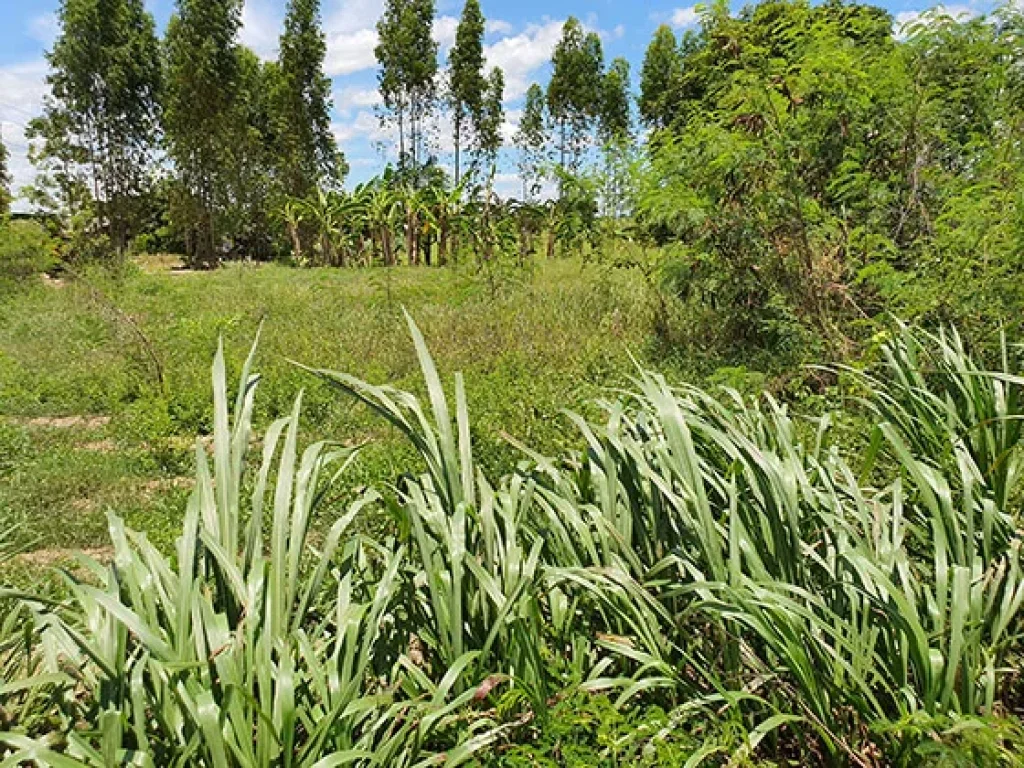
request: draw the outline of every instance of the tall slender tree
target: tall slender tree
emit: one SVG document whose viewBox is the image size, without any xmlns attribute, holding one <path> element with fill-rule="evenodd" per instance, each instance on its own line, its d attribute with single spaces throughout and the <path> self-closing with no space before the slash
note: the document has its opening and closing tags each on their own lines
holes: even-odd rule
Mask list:
<svg viewBox="0 0 1024 768">
<path fill-rule="evenodd" d="M 466 0 L 456 32 L 455 43 L 449 55 L 448 101 L 452 116 L 454 145 L 454 169 L 456 186 L 460 179 L 460 155 L 466 127 L 471 120 L 474 125 L 480 122 L 484 99 L 484 92 L 487 84 L 483 74 L 484 60 L 483 51 L 484 19 L 478 0 Z"/>
<path fill-rule="evenodd" d="M 85 181 L 100 222 L 118 253 L 126 249 L 138 216 L 139 200 L 145 194 L 154 169 L 153 158 L 159 127 L 160 54 L 153 20 L 141 0 L 64 0 L 59 10 L 60 34 L 47 57 L 52 68 L 47 80 L 50 89 L 43 115 L 30 123 L 30 137 L 41 140 L 41 146 L 33 155 L 44 174 L 53 167 L 60 168 L 61 179 Z M 62 200 L 81 202 L 81 198 L 65 189 Z"/>
<path fill-rule="evenodd" d="M 681 56 L 675 35 L 669 26 L 663 25 L 657 29 L 653 38 L 647 49 L 642 66 L 639 102 L 639 112 L 644 123 L 651 129 L 663 129 L 670 126 L 674 111 L 673 97 L 681 68 Z"/>
<path fill-rule="evenodd" d="M 416 170 L 423 159 L 425 147 L 425 123 L 435 109 L 436 96 L 437 54 L 438 46 L 432 35 L 435 7 L 434 0 L 387 0 L 384 14 L 377 26 L 379 42 L 374 52 L 379 63 L 378 82 L 383 100 L 382 123 L 396 125 L 399 135 L 399 167 L 403 170 L 410 166 Z"/>
<path fill-rule="evenodd" d="M 275 62 L 263 62 L 252 50 L 240 45 L 237 49 L 237 78 L 232 109 L 227 118 L 234 124 L 233 140 L 225 145 L 220 168 L 227 196 L 220 213 L 221 224 L 219 233 L 224 244 L 230 247 L 232 256 L 267 261 L 273 255 L 269 212 L 281 187 L 273 172 L 287 155 L 282 157 L 277 110 L 280 104 L 276 97 L 281 79 L 280 66 Z M 284 144 L 286 150 L 296 146 Z"/>
<path fill-rule="evenodd" d="M 344 156 L 339 152 L 331 127 L 331 80 L 324 75 L 323 67 L 326 51 L 325 37 L 320 22 L 320 0 L 289 0 L 280 42 L 279 71 L 276 81 L 275 105 L 279 171 L 284 191 L 292 197 L 306 197 L 317 187 L 330 186 L 341 181 L 345 170 Z"/>
<path fill-rule="evenodd" d="M 598 134 L 603 145 L 620 144 L 629 140 L 632 132 L 632 120 L 630 100 L 630 66 L 626 59 L 619 57 L 612 61 L 602 80 Z"/>
<path fill-rule="evenodd" d="M 515 143 L 519 151 L 518 167 L 523 186 L 523 200 L 530 200 L 538 193 L 542 174 L 546 142 L 545 121 L 544 111 L 545 107 L 545 96 L 543 90 L 539 84 L 533 82 L 527 90 L 523 112 L 515 137 Z"/>
<path fill-rule="evenodd" d="M 477 140 L 477 154 L 484 165 L 490 165 L 496 161 L 498 152 L 503 142 L 502 131 L 504 120 L 504 72 L 499 68 L 494 66 L 489 73 L 483 101 L 479 123 L 476 128 Z"/>
<path fill-rule="evenodd" d="M 9 215 L 12 198 L 10 186 L 12 182 L 8 164 L 9 162 L 9 154 L 3 138 L 2 129 L 2 124 L 0 124 L 0 221 Z"/>
<path fill-rule="evenodd" d="M 623 58 L 615 58 L 603 77 L 598 132 L 604 158 L 604 179 L 601 197 L 606 215 L 618 216 L 624 212 L 628 195 L 627 191 L 630 175 L 631 138 L 633 133 L 630 88 L 630 69 L 628 61 Z"/>
<path fill-rule="evenodd" d="M 171 216 L 184 237 L 188 258 L 193 264 L 208 265 L 214 263 L 220 244 L 222 219 L 230 201 L 233 175 L 230 166 L 230 154 L 237 141 L 240 127 L 237 100 L 241 71 L 237 37 L 241 22 L 241 0 L 178 0 L 177 12 L 171 17 L 166 34 L 167 88 L 165 127 L 169 154 L 174 162 L 178 182 Z"/>
<path fill-rule="evenodd" d="M 378 43 L 375 49 L 375 57 L 378 63 L 378 88 L 382 101 L 379 111 L 382 126 L 393 126 L 397 129 L 398 139 L 398 167 L 402 168 L 406 158 L 406 123 L 408 119 L 408 95 L 405 88 L 403 66 L 402 16 L 406 4 L 401 0 L 387 0 L 384 12 L 377 24 Z"/>
<path fill-rule="evenodd" d="M 571 17 L 564 24 L 561 38 L 554 50 L 552 60 L 553 69 L 547 92 L 549 116 L 558 132 L 559 164 L 563 171 L 577 169 L 587 141 L 590 127 L 600 108 L 603 56 L 600 38 L 594 33 L 586 33 L 578 19 Z"/>
</svg>

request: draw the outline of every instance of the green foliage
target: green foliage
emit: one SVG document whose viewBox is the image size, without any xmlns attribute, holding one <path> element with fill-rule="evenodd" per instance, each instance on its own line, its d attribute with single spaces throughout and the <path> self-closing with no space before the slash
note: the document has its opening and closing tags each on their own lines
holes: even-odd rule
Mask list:
<svg viewBox="0 0 1024 768">
<path fill-rule="evenodd" d="M 486 81 L 486 87 L 479 121 L 476 127 L 476 132 L 478 152 L 486 165 L 493 164 L 504 141 L 501 131 L 505 117 L 503 104 L 504 100 L 504 77 L 501 69 L 496 67 L 490 71 Z"/>
<path fill-rule="evenodd" d="M 323 68 L 326 51 L 325 37 L 320 25 L 320 0 L 290 0 L 281 37 L 279 62 L 280 77 L 274 99 L 275 134 L 279 143 L 273 160 L 278 166 L 284 192 L 292 197 L 305 197 L 319 187 L 339 185 L 345 174 L 344 156 L 339 152 L 331 126 L 331 80 L 325 76 Z"/>
<path fill-rule="evenodd" d="M 4 220 L 9 215 L 12 196 L 10 187 L 12 179 L 8 169 L 9 153 L 3 139 L 3 135 L 0 135 L 0 221 Z"/>
<path fill-rule="evenodd" d="M 615 58 L 603 78 L 600 106 L 598 134 L 602 144 L 624 144 L 632 138 L 632 121 L 630 99 L 630 70 L 628 60 L 621 58 Z"/>
<path fill-rule="evenodd" d="M 227 156 L 239 136 L 246 136 L 247 130 L 241 122 L 238 107 L 238 89 L 243 72 L 236 39 L 241 22 L 241 4 L 235 0 L 216 0 L 212 1 L 179 0 L 176 12 L 169 22 L 165 39 L 167 82 L 165 125 L 169 154 L 175 165 L 177 184 L 171 210 L 173 218 L 185 241 L 189 260 L 198 265 L 209 265 L 215 262 L 223 229 L 222 218 L 231 198 L 232 180 Z"/>
<path fill-rule="evenodd" d="M 388 0 L 382 17 L 377 23 L 378 43 L 374 52 L 380 68 L 378 72 L 378 84 L 383 103 L 382 122 L 397 126 L 399 137 L 399 169 L 411 167 L 415 172 L 425 160 L 426 121 L 436 105 L 437 43 L 431 34 L 436 8 L 433 0 Z"/>
<path fill-rule="evenodd" d="M 50 89 L 43 116 L 30 122 L 29 135 L 42 141 L 33 158 L 42 169 L 41 187 L 54 186 L 58 202 L 70 216 L 81 212 L 87 199 L 93 227 L 101 228 L 116 252 L 123 254 L 140 227 L 139 200 L 146 195 L 151 179 L 160 117 L 161 65 L 153 18 L 145 9 L 142 0 L 63 0 L 59 16 L 61 33 L 48 56 L 51 71 L 46 80 Z"/>
<path fill-rule="evenodd" d="M 1012 16 L 957 22 L 940 14 L 927 15 L 902 41 L 890 35 L 891 20 L 882 9 L 858 5 L 765 2 L 732 17 L 723 4 L 704 11 L 699 33 L 688 33 L 677 48 L 668 29 L 659 31 L 648 53 L 640 98 L 641 115 L 656 131 L 650 147 L 650 165 L 639 194 L 637 212 L 648 235 L 660 242 L 679 241 L 691 249 L 690 276 L 678 290 L 707 321 L 694 335 L 726 327 L 725 342 L 767 349 L 806 333 L 823 337 L 836 351 L 852 347 L 873 318 L 889 310 L 933 327 L 954 320 L 973 338 L 988 337 L 1013 314 L 1020 235 L 1017 186 L 1020 109 L 1012 94 L 1019 43 Z"/>
<path fill-rule="evenodd" d="M 532 83 L 527 91 L 522 115 L 515 138 L 515 143 L 519 151 L 518 170 L 523 182 L 523 201 L 531 201 L 539 191 L 540 183 L 543 177 L 546 141 L 544 109 L 545 109 L 545 97 L 543 89 L 536 83 Z"/>
<path fill-rule="evenodd" d="M 82 558 L 85 575 L 66 574 L 69 600 L 57 604 L 21 596 L 37 615 L 39 654 L 30 678 L 16 667 L 10 673 L 19 692 L 53 691 L 45 703 L 19 707 L 3 736 L 12 759 L 92 765 L 142 752 L 166 763 L 274 765 L 285 752 L 298 764 L 334 761 L 415 765 L 419 760 L 502 765 L 644 765 L 722 760 L 733 766 L 794 759 L 842 765 L 865 753 L 894 765 L 1012 764 L 1023 739 L 1019 722 L 991 714 L 1003 708 L 1024 597 L 1017 515 L 1023 380 L 1005 366 L 981 369 L 956 339 L 903 330 L 882 348 L 883 365 L 851 380 L 876 428 L 851 450 L 839 450 L 828 417 L 805 424 L 775 400 L 670 387 L 661 376 L 642 372 L 625 398 L 608 404 L 604 424 L 570 415 L 588 449 L 554 461 L 522 445 L 526 462 L 495 480 L 477 462 L 466 386 L 458 375 L 450 397 L 416 326 L 409 322 L 426 398 L 331 371 L 315 372 L 384 418 L 412 444 L 417 460 L 387 497 L 369 489 L 344 507 L 322 535 L 313 537 L 313 521 L 353 451 L 319 441 L 299 451 L 299 400 L 267 430 L 258 467 L 246 472 L 257 379 L 245 363 L 231 409 L 222 352 L 214 359 L 212 464 L 202 444 L 196 445 L 196 480 L 173 562 L 110 514 L 114 567 Z M 377 534 L 355 532 L 358 517 L 388 514 L 393 524 Z M 945 408 L 944 417 L 924 419 L 921 409 Z M 924 358 L 943 362 L 934 377 Z"/>
<path fill-rule="evenodd" d="M 640 114 L 647 127 L 654 129 L 668 127 L 671 123 L 670 113 L 676 85 L 681 74 L 682 64 L 677 48 L 676 36 L 668 25 L 661 25 L 656 31 L 653 38 L 646 51 L 641 73 L 640 95 L 638 101 Z"/>
<path fill-rule="evenodd" d="M 549 119 L 558 132 L 559 165 L 562 171 L 578 169 L 582 153 L 588 140 L 590 127 L 600 113 L 603 55 L 600 39 L 595 33 L 586 33 L 578 19 L 569 16 L 563 27 L 562 35 L 552 54 L 552 72 L 546 95 Z"/>
<path fill-rule="evenodd" d="M 10 292 L 33 281 L 39 281 L 39 275 L 54 265 L 56 256 L 53 243 L 43 226 L 33 221 L 15 221 L 11 222 L 0 222 L 0 295 Z"/>
<path fill-rule="evenodd" d="M 483 40 L 485 24 L 478 0 L 466 0 L 456 31 L 455 42 L 449 54 L 448 91 L 449 107 L 451 111 L 454 134 L 455 185 L 458 185 L 461 178 L 460 158 L 465 128 L 469 125 L 480 125 L 484 109 L 484 101 L 487 82 L 484 76 Z"/>
</svg>

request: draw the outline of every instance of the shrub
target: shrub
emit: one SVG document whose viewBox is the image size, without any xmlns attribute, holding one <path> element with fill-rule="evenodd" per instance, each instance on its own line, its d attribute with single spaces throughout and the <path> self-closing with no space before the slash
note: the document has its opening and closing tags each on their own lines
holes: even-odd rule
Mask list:
<svg viewBox="0 0 1024 768">
<path fill-rule="evenodd" d="M 53 244 L 42 225 L 33 221 L 12 221 L 0 224 L 0 292 L 12 290 L 31 278 L 53 267 L 56 261 Z"/>
</svg>

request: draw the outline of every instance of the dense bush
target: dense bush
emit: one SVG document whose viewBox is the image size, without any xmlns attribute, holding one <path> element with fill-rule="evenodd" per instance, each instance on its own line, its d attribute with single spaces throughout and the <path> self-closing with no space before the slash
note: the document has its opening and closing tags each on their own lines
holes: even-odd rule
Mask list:
<svg viewBox="0 0 1024 768">
<path fill-rule="evenodd" d="M 9 291 L 30 279 L 38 279 L 38 275 L 54 265 L 55 257 L 53 245 L 44 227 L 36 222 L 30 221 L 0 221 L 0 292 Z"/>
<path fill-rule="evenodd" d="M 649 52 L 645 72 L 667 71 L 667 86 L 648 74 L 640 105 L 653 128 L 647 173 L 642 174 L 637 214 L 651 237 L 687 245 L 686 268 L 675 272 L 677 291 L 696 308 L 701 331 L 747 347 L 781 349 L 802 343 L 801 325 L 826 338 L 835 352 L 871 333 L 871 320 L 889 311 L 931 327 L 955 321 L 967 336 L 992 342 L 1001 323 L 1019 330 L 1021 244 L 1024 240 L 1019 191 L 1024 114 L 1020 10 L 1008 6 L 988 18 L 956 20 L 936 10 L 901 31 L 885 10 L 867 5 L 774 0 L 749 6 L 733 16 L 724 2 L 707 5 L 698 30 L 686 32 L 677 44 L 668 29 L 661 31 Z"/>
</svg>

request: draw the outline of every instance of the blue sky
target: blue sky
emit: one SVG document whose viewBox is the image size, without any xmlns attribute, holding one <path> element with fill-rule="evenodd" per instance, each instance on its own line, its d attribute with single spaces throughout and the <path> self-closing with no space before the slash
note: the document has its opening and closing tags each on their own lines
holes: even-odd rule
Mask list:
<svg viewBox="0 0 1024 768">
<path fill-rule="evenodd" d="M 671 0 L 641 2 L 557 0 L 481 0 L 488 23 L 485 46 L 488 63 L 502 67 L 506 76 L 506 136 L 513 134 L 526 88 L 533 81 L 544 83 L 548 78 L 550 53 L 559 36 L 561 23 L 573 14 L 603 37 L 606 61 L 624 55 L 633 65 L 634 86 L 645 49 L 656 26 L 665 22 L 681 30 L 696 21 L 694 6 Z M 358 182 L 380 171 L 386 157 L 391 156 L 390 135 L 379 128 L 374 109 L 376 103 L 374 47 L 376 42 L 375 25 L 383 6 L 383 0 L 322 0 L 323 19 L 328 41 L 326 68 L 334 83 L 334 130 L 352 168 L 350 179 Z M 45 91 L 46 64 L 43 56 L 58 33 L 56 15 L 60 0 L 0 0 L 0 127 L 11 154 L 16 189 L 32 179 L 32 169 L 27 160 L 23 127 L 39 110 Z M 274 57 L 286 0 L 246 0 L 241 39 L 263 57 Z M 439 0 L 435 36 L 440 43 L 442 62 L 453 40 L 462 0 Z M 934 4 L 923 0 L 886 0 L 882 3 L 900 20 L 907 20 Z M 504 151 L 498 191 L 511 192 L 518 188 L 510 151 Z M 145 0 L 162 31 L 174 7 L 174 0 Z M 949 13 L 973 14 L 986 9 L 988 0 L 962 0 L 946 6 Z M 438 126 L 442 159 L 447 160 L 448 131 L 443 123 Z"/>
</svg>

